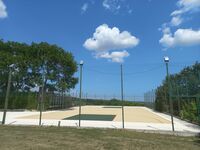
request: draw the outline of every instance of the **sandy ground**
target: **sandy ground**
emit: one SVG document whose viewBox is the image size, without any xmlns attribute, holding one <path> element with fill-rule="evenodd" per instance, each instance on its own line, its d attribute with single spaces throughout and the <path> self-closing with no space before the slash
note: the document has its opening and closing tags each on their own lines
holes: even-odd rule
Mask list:
<svg viewBox="0 0 200 150">
<path fill-rule="evenodd" d="M 144 107 L 124 107 L 124 110 L 125 122 L 133 122 L 152 123 L 170 123 L 170 121 L 154 113 L 153 113 Z M 113 121 L 118 122 L 122 121 L 122 109 L 118 107 L 117 108 L 98 106 L 82 106 L 81 114 L 91 114 L 110 115 L 116 115 L 116 116 Z M 78 114 L 78 107 L 74 107 L 72 108 L 67 110 L 50 112 L 46 113 L 43 113 L 42 118 L 43 119 L 48 119 L 52 120 L 53 119 L 57 120 L 61 120 L 65 118 L 73 116 Z M 39 118 L 39 114 L 35 115 L 31 115 L 17 118 L 20 119 L 37 119 Z"/>
</svg>

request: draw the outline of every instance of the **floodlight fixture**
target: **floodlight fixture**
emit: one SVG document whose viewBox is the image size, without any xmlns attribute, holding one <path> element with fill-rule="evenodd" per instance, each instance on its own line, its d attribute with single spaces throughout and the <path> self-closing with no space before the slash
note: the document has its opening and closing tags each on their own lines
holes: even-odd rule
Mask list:
<svg viewBox="0 0 200 150">
<path fill-rule="evenodd" d="M 84 63 L 84 61 L 82 59 L 80 62 L 80 65 L 83 65 Z"/>
<path fill-rule="evenodd" d="M 167 64 L 169 62 L 169 58 L 170 57 L 166 56 L 165 55 L 164 60 Z"/>
</svg>

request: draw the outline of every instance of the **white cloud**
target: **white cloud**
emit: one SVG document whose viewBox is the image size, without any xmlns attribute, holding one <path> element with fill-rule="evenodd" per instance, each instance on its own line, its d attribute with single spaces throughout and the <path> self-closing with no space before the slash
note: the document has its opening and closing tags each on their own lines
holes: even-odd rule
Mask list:
<svg viewBox="0 0 200 150">
<path fill-rule="evenodd" d="M 109 0 L 104 0 L 102 4 L 105 9 L 111 9 L 111 7 L 109 3 L 108 4 Z"/>
<path fill-rule="evenodd" d="M 177 2 L 177 7 L 178 5 L 179 9 L 172 12 L 171 15 L 173 16 L 180 15 L 184 13 L 189 12 L 199 11 L 200 9 L 200 0 L 180 0 Z"/>
<path fill-rule="evenodd" d="M 103 0 L 103 3 L 102 4 L 104 8 L 110 10 L 114 12 L 114 11 L 118 11 L 121 7 L 120 2 L 120 0 Z"/>
<path fill-rule="evenodd" d="M 5 18 L 9 15 L 7 15 L 6 7 L 2 0 L 0 0 L 0 18 Z"/>
<path fill-rule="evenodd" d="M 171 25 L 174 26 L 179 26 L 182 22 L 183 21 L 181 17 L 179 16 L 174 16 L 173 18 L 172 16 Z"/>
<path fill-rule="evenodd" d="M 172 12 L 171 14 L 172 18 L 170 23 L 165 23 L 166 26 L 178 26 L 182 24 L 185 18 L 184 19 L 184 14 L 187 13 L 197 12 L 200 11 L 200 0 L 178 0 L 177 5 L 178 9 Z"/>
<path fill-rule="evenodd" d="M 159 42 L 164 46 L 167 47 L 184 46 L 187 46 L 200 45 L 200 30 L 184 29 L 178 29 L 174 34 L 173 36 L 171 32 L 167 33 L 165 33 L 162 38 L 161 38 Z"/>
<path fill-rule="evenodd" d="M 94 52 L 96 58 L 104 58 L 112 61 L 113 62 L 118 62 L 120 63 L 124 61 L 124 58 L 129 56 L 129 54 L 126 50 L 122 51 L 121 52 L 122 49 L 134 47 L 138 45 L 139 43 L 139 39 L 132 35 L 128 31 L 124 31 L 120 32 L 120 30 L 116 27 L 110 28 L 107 24 L 103 24 L 96 28 L 96 30 L 93 34 L 93 37 L 90 38 L 85 41 L 83 45 L 85 48 Z M 111 51 L 113 52 L 108 52 Z"/>
<path fill-rule="evenodd" d="M 130 48 L 138 45 L 139 43 L 139 39 L 132 35 L 127 31 L 120 32 L 120 31 L 117 27 L 109 28 L 107 24 L 103 24 L 96 28 L 96 30 L 94 34 L 93 32 L 93 37 L 86 40 L 83 46 L 87 49 L 97 51 L 103 51 L 114 50 L 118 50 L 126 48 Z"/>
<path fill-rule="evenodd" d="M 81 8 L 81 12 L 84 13 L 87 11 L 88 7 L 88 3 L 84 3 Z"/>
<path fill-rule="evenodd" d="M 164 23 L 160 29 L 163 33 L 163 37 L 161 38 L 159 42 L 164 46 L 167 47 L 179 46 L 194 45 L 199 44 L 199 30 L 195 31 L 191 29 L 179 29 L 174 33 L 174 37 L 172 34 L 170 30 L 171 27 L 175 27 L 181 25 L 184 21 L 185 20 L 184 16 L 185 14 L 189 14 L 200 11 L 200 0 L 178 0 L 177 5 L 178 9 L 172 12 L 171 14 L 172 18 L 170 22 L 168 23 Z M 189 36 L 194 36 L 190 38 Z"/>
<path fill-rule="evenodd" d="M 162 30 L 163 34 L 166 34 L 171 33 L 171 29 L 168 27 L 164 27 L 161 29 L 159 30 Z"/>
<path fill-rule="evenodd" d="M 124 61 L 124 58 L 129 56 L 129 53 L 128 52 L 124 50 L 125 51 L 115 51 L 110 53 L 108 52 L 97 53 L 96 56 L 98 58 L 105 58 L 111 60 L 112 62 L 116 62 L 121 63 Z"/>
<path fill-rule="evenodd" d="M 130 8 L 129 2 L 126 1 L 128 0 L 103 0 L 102 4 L 103 8 L 104 8 L 109 11 L 110 11 L 115 14 L 118 14 L 120 12 L 131 14 L 132 12 L 132 8 Z"/>
</svg>

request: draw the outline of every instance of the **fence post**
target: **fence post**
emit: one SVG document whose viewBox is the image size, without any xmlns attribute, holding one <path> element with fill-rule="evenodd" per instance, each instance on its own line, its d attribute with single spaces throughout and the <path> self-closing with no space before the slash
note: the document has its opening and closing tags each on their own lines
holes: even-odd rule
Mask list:
<svg viewBox="0 0 200 150">
<path fill-rule="evenodd" d="M 7 109 L 8 105 L 8 101 L 10 90 L 10 85 L 12 76 L 12 72 L 10 67 L 9 70 L 8 83 L 7 88 L 5 101 L 4 110 L 2 124 L 5 124 Z"/>
<path fill-rule="evenodd" d="M 121 93 L 122 107 L 122 127 L 124 130 L 124 99 L 123 86 L 123 67 L 121 63 Z"/>
</svg>

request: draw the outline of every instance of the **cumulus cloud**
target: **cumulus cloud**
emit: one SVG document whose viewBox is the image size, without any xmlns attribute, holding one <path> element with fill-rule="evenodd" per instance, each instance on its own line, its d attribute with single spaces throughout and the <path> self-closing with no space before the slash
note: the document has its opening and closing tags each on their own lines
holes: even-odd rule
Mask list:
<svg viewBox="0 0 200 150">
<path fill-rule="evenodd" d="M 169 23 L 165 23 L 165 25 L 167 25 L 173 27 L 181 25 L 184 21 L 185 20 L 184 15 L 185 14 L 192 13 L 200 11 L 200 0 L 178 0 L 177 5 L 178 9 L 177 7 L 177 10 L 176 10 L 171 13 L 171 17 L 172 17 L 170 22 Z"/>
<path fill-rule="evenodd" d="M 0 0 L 0 18 L 6 18 L 7 16 L 6 6 L 5 5 L 2 0 Z"/>
<path fill-rule="evenodd" d="M 164 46 L 167 47 L 184 46 L 187 46 L 200 45 L 200 30 L 184 29 L 178 29 L 174 34 L 173 36 L 171 32 L 165 33 L 164 34 L 162 38 L 161 38 L 159 42 Z"/>
<path fill-rule="evenodd" d="M 163 34 L 167 34 L 172 32 L 171 31 L 169 27 L 166 27 L 162 29 Z"/>
<path fill-rule="evenodd" d="M 138 45 L 140 40 L 127 31 L 122 31 L 122 32 L 116 27 L 111 28 L 106 24 L 104 24 L 97 27 L 95 32 L 93 33 L 93 37 L 89 38 L 84 42 L 83 46 L 87 49 L 94 52 L 95 57 L 98 58 L 104 58 L 109 60 L 113 62 L 116 62 L 120 63 L 124 61 L 124 58 L 129 56 L 129 53 L 125 50 L 122 51 L 122 49 L 125 49 L 134 47 Z"/>
<path fill-rule="evenodd" d="M 181 17 L 179 16 L 174 16 L 173 18 L 172 16 L 171 25 L 174 26 L 179 26 L 182 22 L 183 21 Z"/>
<path fill-rule="evenodd" d="M 116 27 L 110 28 L 107 24 L 103 24 L 96 28 L 96 30 L 94 34 L 93 32 L 93 37 L 86 40 L 83 46 L 87 49 L 97 51 L 117 50 L 121 49 L 130 48 L 135 46 L 139 44 L 139 39 L 132 35 L 128 31 L 124 31 L 120 32 L 120 30 Z"/>
<path fill-rule="evenodd" d="M 88 3 L 84 3 L 81 8 L 81 12 L 84 13 L 87 11 L 88 7 Z"/>
<path fill-rule="evenodd" d="M 180 26 L 185 19 L 184 16 L 185 14 L 189 14 L 200 11 L 200 0 L 178 0 L 177 5 L 177 10 L 173 11 L 171 14 L 172 19 L 171 20 L 169 23 L 165 23 L 163 24 L 161 29 L 163 33 L 163 37 L 161 38 L 159 42 L 164 46 L 166 47 L 183 46 L 194 45 L 199 44 L 199 30 L 196 31 L 191 29 L 178 29 L 174 34 L 174 36 L 171 32 L 170 28 Z"/>
<path fill-rule="evenodd" d="M 177 3 L 178 9 L 172 12 L 171 14 L 172 18 L 171 23 L 172 26 L 176 26 L 180 25 L 183 21 L 184 17 L 183 19 L 183 14 L 188 13 L 196 12 L 200 11 L 200 0 L 179 0 Z"/>
<path fill-rule="evenodd" d="M 112 62 L 116 62 L 121 63 L 124 61 L 124 58 L 129 56 L 129 53 L 128 52 L 124 50 L 125 51 L 115 51 L 110 53 L 108 52 L 97 53 L 96 56 L 98 58 L 105 58 L 112 61 Z"/>
<path fill-rule="evenodd" d="M 190 12 L 199 11 L 200 9 L 200 0 L 180 0 L 177 2 L 177 6 L 180 8 L 176 10 L 171 13 L 172 16 L 180 15 L 186 13 L 186 12 Z"/>
</svg>

